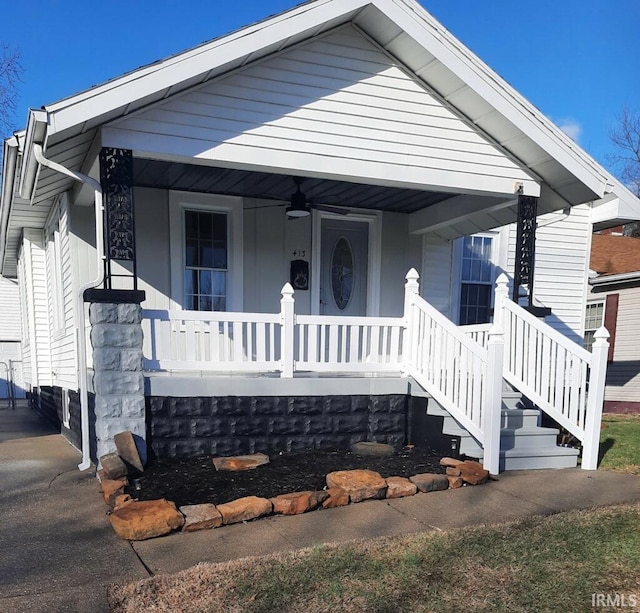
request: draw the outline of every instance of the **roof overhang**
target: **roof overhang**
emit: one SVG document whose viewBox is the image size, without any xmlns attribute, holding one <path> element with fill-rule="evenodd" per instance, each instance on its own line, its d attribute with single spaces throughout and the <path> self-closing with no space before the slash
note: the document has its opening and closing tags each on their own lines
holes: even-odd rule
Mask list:
<svg viewBox="0 0 640 613">
<path fill-rule="evenodd" d="M 624 186 L 620 182 L 616 181 L 616 185 L 611 187 L 612 193 L 608 194 L 603 198 L 593 202 L 592 207 L 592 221 L 594 230 L 601 230 L 635 221 L 640 220 L 640 202 L 637 197 Z"/>
<path fill-rule="evenodd" d="M 632 272 L 597 276 L 589 279 L 588 281 L 590 285 L 597 286 L 620 285 L 640 281 L 640 270 L 635 272 Z"/>
</svg>

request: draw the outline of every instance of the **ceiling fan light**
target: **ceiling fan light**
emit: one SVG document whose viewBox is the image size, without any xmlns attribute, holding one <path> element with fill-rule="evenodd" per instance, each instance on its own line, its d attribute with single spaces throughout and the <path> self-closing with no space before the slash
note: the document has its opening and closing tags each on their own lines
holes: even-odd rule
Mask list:
<svg viewBox="0 0 640 613">
<path fill-rule="evenodd" d="M 287 217 L 297 218 L 306 217 L 310 215 L 310 211 L 305 207 L 300 207 L 293 204 L 291 206 L 287 207 L 286 212 Z"/>
</svg>

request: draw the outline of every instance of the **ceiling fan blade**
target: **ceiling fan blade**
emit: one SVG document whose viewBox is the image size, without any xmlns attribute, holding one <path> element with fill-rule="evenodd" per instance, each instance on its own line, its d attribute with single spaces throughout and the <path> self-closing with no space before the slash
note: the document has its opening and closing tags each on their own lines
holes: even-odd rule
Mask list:
<svg viewBox="0 0 640 613">
<path fill-rule="evenodd" d="M 320 211 L 332 213 L 342 215 L 349 215 L 351 212 L 351 210 L 346 208 L 340 207 L 328 206 L 326 205 L 309 203 L 309 207 Z"/>
</svg>

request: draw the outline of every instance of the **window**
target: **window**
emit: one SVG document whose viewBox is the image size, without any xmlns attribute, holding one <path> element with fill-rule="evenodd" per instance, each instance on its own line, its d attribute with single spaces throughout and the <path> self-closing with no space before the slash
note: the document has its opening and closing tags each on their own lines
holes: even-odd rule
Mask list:
<svg viewBox="0 0 640 613">
<path fill-rule="evenodd" d="M 171 297 L 170 308 L 203 311 L 243 311 L 243 202 L 241 198 L 227 196 L 169 191 L 170 275 Z"/>
<path fill-rule="evenodd" d="M 212 311 L 225 311 L 227 299 L 228 253 L 227 213 L 216 213 L 194 210 L 184 210 L 185 241 L 184 300 L 185 308 L 189 310 Z"/>
<path fill-rule="evenodd" d="M 585 327 L 585 331 L 583 345 L 588 351 L 592 351 L 592 347 L 594 342 L 594 334 L 604 323 L 605 304 L 602 300 L 597 302 L 591 302 L 586 304 Z"/>
<path fill-rule="evenodd" d="M 492 302 L 494 274 L 493 255 L 493 236 L 474 235 L 462 238 L 462 248 L 460 268 L 461 272 L 459 320 L 460 325 L 488 323 L 490 319 L 490 310 Z"/>
</svg>

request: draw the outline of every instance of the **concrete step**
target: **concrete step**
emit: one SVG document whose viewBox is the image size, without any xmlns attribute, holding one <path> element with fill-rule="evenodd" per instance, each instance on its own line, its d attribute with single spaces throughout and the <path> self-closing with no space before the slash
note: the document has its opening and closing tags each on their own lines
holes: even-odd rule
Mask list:
<svg viewBox="0 0 640 613">
<path fill-rule="evenodd" d="M 579 449 L 558 446 L 532 449 L 512 449 L 500 452 L 500 471 L 509 470 L 561 468 L 575 468 L 577 465 L 577 460 L 579 453 Z M 468 456 L 481 462 L 484 459 L 482 454 L 478 455 Z"/>
</svg>

